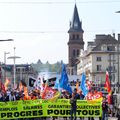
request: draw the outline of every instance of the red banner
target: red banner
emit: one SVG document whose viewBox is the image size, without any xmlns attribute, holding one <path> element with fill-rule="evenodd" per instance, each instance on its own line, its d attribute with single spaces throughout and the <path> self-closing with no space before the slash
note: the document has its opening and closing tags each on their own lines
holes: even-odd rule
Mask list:
<svg viewBox="0 0 120 120">
<path fill-rule="evenodd" d="M 97 92 L 93 94 L 94 93 L 89 92 L 87 96 L 87 100 L 98 100 L 102 99 L 102 92 Z"/>
</svg>

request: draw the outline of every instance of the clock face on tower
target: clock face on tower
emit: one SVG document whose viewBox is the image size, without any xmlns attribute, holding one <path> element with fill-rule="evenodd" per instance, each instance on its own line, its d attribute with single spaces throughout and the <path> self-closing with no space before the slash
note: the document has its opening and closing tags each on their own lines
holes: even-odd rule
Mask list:
<svg viewBox="0 0 120 120">
<path fill-rule="evenodd" d="M 74 22 L 74 27 L 77 28 L 78 27 L 78 23 L 76 22 Z"/>
</svg>

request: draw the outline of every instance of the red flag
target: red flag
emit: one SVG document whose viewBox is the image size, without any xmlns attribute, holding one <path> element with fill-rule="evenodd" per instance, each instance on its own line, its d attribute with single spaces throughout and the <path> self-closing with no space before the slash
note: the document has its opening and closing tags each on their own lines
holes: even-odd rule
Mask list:
<svg viewBox="0 0 120 120">
<path fill-rule="evenodd" d="M 111 94 L 111 88 L 110 84 L 109 75 L 108 71 L 106 71 L 106 77 L 105 86 L 104 86 L 108 93 Z"/>
<path fill-rule="evenodd" d="M 112 104 L 112 98 L 110 97 L 112 97 L 109 93 L 107 96 L 108 104 Z"/>
<path fill-rule="evenodd" d="M 7 77 L 4 84 L 5 88 L 6 91 L 8 88 L 8 84 L 9 86 L 10 81 Z"/>
<path fill-rule="evenodd" d="M 6 92 L 4 84 L 0 81 L 0 89 L 4 92 Z"/>
<path fill-rule="evenodd" d="M 44 91 L 42 95 L 42 99 L 50 99 L 54 97 L 57 92 L 56 90 L 51 88 L 51 87 L 46 86 Z"/>
</svg>

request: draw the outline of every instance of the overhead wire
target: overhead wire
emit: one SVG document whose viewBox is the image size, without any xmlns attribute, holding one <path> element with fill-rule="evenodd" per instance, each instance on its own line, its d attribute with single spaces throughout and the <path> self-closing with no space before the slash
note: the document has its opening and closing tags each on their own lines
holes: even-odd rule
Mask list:
<svg viewBox="0 0 120 120">
<path fill-rule="evenodd" d="M 53 33 L 57 34 L 66 33 L 69 32 L 65 30 L 61 31 L 56 31 L 58 30 L 52 31 L 18 31 L 20 30 L 14 31 L 2 31 L 1 29 L 0 33 L 8 33 L 12 34 L 10 33 L 21 34 L 55 34 Z M 84 31 L 88 33 L 93 32 L 100 32 L 111 31 L 112 33 L 113 29 L 98 29 L 96 30 L 92 30 Z M 120 31 L 120 30 L 117 29 L 116 31 Z"/>
<path fill-rule="evenodd" d="M 28 2 L 24 1 L 26 2 L 21 2 L 17 1 L 19 2 L 14 1 L 12 2 L 0 2 L 0 4 L 72 4 L 76 2 L 58 2 L 60 1 L 56 2 L 55 1 L 45 2 L 41 1 L 41 2 L 36 1 L 32 2 L 33 1 L 26 1 Z M 120 2 L 120 1 L 116 0 L 109 1 L 107 0 L 101 0 L 97 1 L 93 0 L 95 1 L 91 0 L 93 1 L 76 1 L 77 4 L 81 3 L 79 4 L 83 3 L 84 4 L 97 3 L 113 3 Z"/>
<path fill-rule="evenodd" d="M 27 1 L 28 2 L 24 1 L 26 2 L 16 1 L 18 2 L 15 1 L 11 2 L 0 2 L 0 4 L 72 4 L 76 2 L 58 2 L 60 1 L 56 2 L 54 1 L 50 2 L 52 1 L 48 2 L 47 0 L 47 2 L 41 1 L 42 2 L 34 1 L 35 2 Z M 68 31 L 0 31 L 0 33 L 15 33 L 19 34 L 17 33 L 31 34 L 38 34 L 41 33 L 39 34 L 52 33 L 63 33 Z M 118 0 L 110 0 L 112 1 L 104 0 L 100 0 L 94 1 L 96 0 L 91 0 L 89 1 L 76 1 L 77 4 L 82 3 L 86 4 L 89 3 L 114 3 L 118 2 L 119 4 L 120 1 Z M 93 30 L 87 31 L 85 32 L 91 32 L 100 31 L 98 32 L 106 31 L 110 31 L 113 29 L 109 30 L 97 30 L 91 31 Z"/>
</svg>

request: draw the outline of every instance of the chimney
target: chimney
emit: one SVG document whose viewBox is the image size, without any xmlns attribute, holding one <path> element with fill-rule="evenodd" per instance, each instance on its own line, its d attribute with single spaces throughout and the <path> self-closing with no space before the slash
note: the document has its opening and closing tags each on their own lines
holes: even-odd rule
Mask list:
<svg viewBox="0 0 120 120">
<path fill-rule="evenodd" d="M 113 37 L 115 40 L 115 33 L 113 33 Z"/>
<path fill-rule="evenodd" d="M 120 34 L 118 34 L 118 42 L 120 42 Z"/>
</svg>

